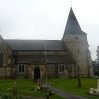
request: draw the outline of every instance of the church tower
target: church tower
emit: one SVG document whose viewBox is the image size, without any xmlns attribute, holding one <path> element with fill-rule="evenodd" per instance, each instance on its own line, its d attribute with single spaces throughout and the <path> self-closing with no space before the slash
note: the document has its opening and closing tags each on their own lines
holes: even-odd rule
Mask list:
<svg viewBox="0 0 99 99">
<path fill-rule="evenodd" d="M 79 24 L 73 11 L 72 7 L 71 7 L 68 18 L 64 33 L 62 40 L 63 40 L 66 46 L 73 55 L 75 58 L 77 62 L 76 65 L 78 66 L 79 70 L 80 76 L 84 77 L 88 77 L 93 75 L 93 74 L 90 68 L 92 68 L 90 53 L 89 49 L 88 48 L 89 44 L 88 46 L 87 35 L 87 34 L 81 30 L 81 28 Z"/>
</svg>

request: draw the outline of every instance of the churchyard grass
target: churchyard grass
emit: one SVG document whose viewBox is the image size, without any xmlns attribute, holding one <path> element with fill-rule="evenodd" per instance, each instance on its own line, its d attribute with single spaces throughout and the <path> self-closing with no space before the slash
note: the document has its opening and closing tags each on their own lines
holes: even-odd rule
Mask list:
<svg viewBox="0 0 99 99">
<path fill-rule="evenodd" d="M 99 79 L 93 78 L 82 78 L 81 81 L 82 87 L 78 87 L 78 79 L 74 78 L 69 79 L 71 78 L 51 78 L 48 80 L 49 84 L 51 83 L 53 87 L 55 87 L 63 90 L 71 93 L 76 94 L 81 96 L 86 97 L 90 99 L 99 99 L 99 95 L 97 98 L 97 96 L 93 96 L 88 94 L 90 88 L 95 88 L 96 90 L 97 86 L 97 80 Z"/>
<path fill-rule="evenodd" d="M 40 90 L 30 90 L 30 87 L 33 87 L 37 85 L 31 80 L 29 79 L 12 79 L 14 80 L 10 79 L 7 79 L 3 80 L 5 79 L 0 79 L 0 92 L 4 93 L 8 93 L 12 94 L 12 91 L 8 90 L 13 87 L 14 83 L 15 82 L 16 82 L 18 90 L 18 94 L 17 92 L 18 95 L 26 96 L 30 96 L 42 98 L 45 97 L 45 92 L 44 92 Z M 55 94 L 54 93 L 51 97 L 50 95 L 50 99 L 65 99 L 63 98 L 62 97 Z"/>
<path fill-rule="evenodd" d="M 97 86 L 97 79 L 95 78 L 83 78 L 81 79 L 82 87 L 78 87 L 78 80 L 75 78 L 70 78 L 72 79 L 66 78 L 50 78 L 49 80 L 48 78 L 49 85 L 51 82 L 52 86 L 54 86 L 55 87 L 66 91 L 69 92 L 86 97 L 90 99 L 99 99 L 99 97 L 90 95 L 88 93 L 90 88 L 95 88 L 96 90 Z M 0 92 L 7 93 L 12 93 L 12 91 L 9 91 L 6 89 L 11 88 L 12 88 L 15 81 L 17 83 L 18 91 L 18 95 L 29 96 L 38 97 L 43 98 L 41 97 L 45 97 L 44 92 L 43 93 L 40 89 L 39 91 L 37 90 L 30 90 L 30 87 L 34 87 L 35 85 L 35 84 L 32 80 L 28 79 L 7 79 L 3 80 L 5 79 L 0 79 Z M 50 99 L 65 99 L 55 94 L 51 96 L 50 95 Z"/>
</svg>

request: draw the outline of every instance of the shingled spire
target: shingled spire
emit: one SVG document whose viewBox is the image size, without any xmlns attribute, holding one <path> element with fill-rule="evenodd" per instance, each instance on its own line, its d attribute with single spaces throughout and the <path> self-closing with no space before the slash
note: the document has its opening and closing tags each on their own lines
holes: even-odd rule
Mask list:
<svg viewBox="0 0 99 99">
<path fill-rule="evenodd" d="M 84 33 L 81 29 L 79 24 L 74 13 L 72 9 L 72 6 L 70 10 L 70 11 L 67 22 L 64 33 L 63 37 L 63 39 L 65 35 L 68 34 L 75 34 L 82 35 L 86 35 L 86 33 Z"/>
</svg>

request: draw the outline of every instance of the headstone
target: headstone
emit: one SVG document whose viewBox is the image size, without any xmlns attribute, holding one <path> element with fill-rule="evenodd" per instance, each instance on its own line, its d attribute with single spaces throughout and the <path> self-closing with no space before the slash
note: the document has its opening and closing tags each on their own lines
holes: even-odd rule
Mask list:
<svg viewBox="0 0 99 99">
<path fill-rule="evenodd" d="M 49 99 L 49 93 L 46 93 L 46 99 Z"/>
<path fill-rule="evenodd" d="M 90 89 L 89 93 L 92 94 L 93 94 L 93 88 L 90 88 Z"/>
<path fill-rule="evenodd" d="M 99 90 L 99 78 L 98 81 L 98 85 L 97 90 Z"/>
<path fill-rule="evenodd" d="M 97 80 L 98 84 L 98 85 L 97 89 L 91 88 L 90 89 L 89 94 L 95 95 L 99 96 L 99 78 L 98 81 Z"/>
<path fill-rule="evenodd" d="M 13 86 L 13 94 L 16 98 L 17 96 L 17 88 L 16 81 Z"/>
</svg>

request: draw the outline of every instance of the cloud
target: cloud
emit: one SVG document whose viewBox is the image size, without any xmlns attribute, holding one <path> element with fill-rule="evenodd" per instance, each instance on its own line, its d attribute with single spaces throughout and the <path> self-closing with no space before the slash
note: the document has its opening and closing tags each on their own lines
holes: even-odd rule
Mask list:
<svg viewBox="0 0 99 99">
<path fill-rule="evenodd" d="M 61 39 L 63 35 L 66 23 L 70 9 L 70 7 L 71 5 L 69 0 L 1 0 L 0 5 L 0 33 L 4 39 L 56 39 L 61 40 Z M 90 48 L 93 60 L 96 59 L 96 51 L 98 44 L 99 46 L 99 41 L 98 37 L 99 33 L 99 15 L 98 10 L 99 8 L 98 3 L 99 5 L 99 0 L 72 0 L 72 7 L 74 12 L 83 31 L 87 33 L 88 35 L 88 42 L 90 46 L 89 48 Z"/>
</svg>

